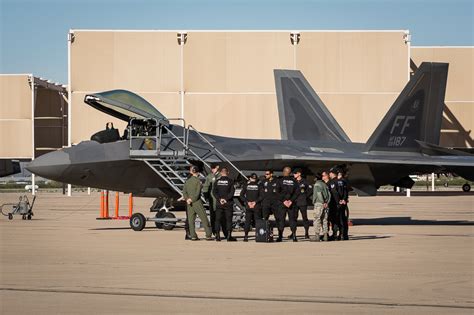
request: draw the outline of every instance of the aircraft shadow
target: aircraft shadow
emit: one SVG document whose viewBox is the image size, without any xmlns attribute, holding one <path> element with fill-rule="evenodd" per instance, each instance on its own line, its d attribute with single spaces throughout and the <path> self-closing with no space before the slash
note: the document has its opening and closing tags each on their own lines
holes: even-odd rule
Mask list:
<svg viewBox="0 0 474 315">
<path fill-rule="evenodd" d="M 468 192 L 467 193 L 460 190 L 461 191 L 434 191 L 436 192 L 428 191 L 415 191 L 411 190 L 411 196 L 425 196 L 429 197 L 444 196 L 470 196 L 474 195 L 474 191 Z M 406 193 L 387 191 L 378 191 L 377 194 L 379 196 L 399 196 L 403 197 L 407 194 Z"/>
<path fill-rule="evenodd" d="M 458 220 L 454 220 L 450 221 L 446 220 L 417 220 L 410 217 L 385 217 L 383 218 L 356 219 L 351 219 L 355 226 L 362 225 L 431 225 L 435 226 L 440 225 L 465 226 L 474 226 L 474 221 Z"/>
</svg>

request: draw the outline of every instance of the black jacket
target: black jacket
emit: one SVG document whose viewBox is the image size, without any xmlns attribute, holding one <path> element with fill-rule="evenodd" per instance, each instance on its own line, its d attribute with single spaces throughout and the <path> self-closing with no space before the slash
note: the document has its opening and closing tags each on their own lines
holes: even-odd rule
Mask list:
<svg viewBox="0 0 474 315">
<path fill-rule="evenodd" d="M 349 197 L 349 187 L 346 180 L 342 179 L 337 179 L 337 181 L 336 181 L 338 189 L 341 199 L 347 202 Z"/>
<path fill-rule="evenodd" d="M 272 178 L 272 180 L 265 179 L 265 180 L 261 182 L 262 190 L 262 200 L 265 204 L 265 202 L 269 202 L 279 200 L 279 196 L 278 194 L 277 187 L 278 179 L 274 178 Z"/>
<path fill-rule="evenodd" d="M 261 185 L 257 182 L 256 181 L 254 182 L 249 182 L 244 185 L 240 193 L 240 196 L 244 202 L 260 202 L 262 199 L 263 190 Z"/>
<path fill-rule="evenodd" d="M 213 193 L 215 197 L 217 200 L 224 199 L 229 203 L 233 201 L 234 191 L 235 193 L 234 183 L 232 179 L 226 176 L 225 176 L 218 178 L 215 183 L 213 189 Z"/>
<path fill-rule="evenodd" d="M 290 200 L 293 202 L 295 202 L 297 196 L 296 194 L 297 188 L 297 184 L 293 176 L 284 176 L 280 178 L 279 177 L 277 184 L 277 191 L 279 195 L 279 200 L 281 201 Z"/>
<path fill-rule="evenodd" d="M 331 200 L 330 205 L 339 205 L 340 200 L 344 200 L 347 201 L 348 199 L 348 191 L 347 186 L 343 180 L 339 180 L 337 178 L 333 179 L 332 179 L 328 182 L 328 186 L 331 193 Z"/>
<path fill-rule="evenodd" d="M 307 206 L 309 202 L 308 201 L 309 199 L 310 201 L 313 193 L 313 187 L 303 178 L 299 181 L 296 180 L 297 185 L 296 194 L 296 205 L 299 206 Z"/>
</svg>

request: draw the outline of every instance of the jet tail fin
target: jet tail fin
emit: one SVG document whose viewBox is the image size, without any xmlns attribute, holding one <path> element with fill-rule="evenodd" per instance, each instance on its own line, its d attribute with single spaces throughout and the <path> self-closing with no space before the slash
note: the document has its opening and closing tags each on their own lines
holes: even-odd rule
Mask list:
<svg viewBox="0 0 474 315">
<path fill-rule="evenodd" d="M 349 138 L 340 126 L 311 86 L 300 71 L 294 70 L 283 70 L 275 69 L 274 73 L 279 116 L 280 120 L 281 138 L 287 140 L 325 140 L 343 142 L 350 142 Z"/>
<path fill-rule="evenodd" d="M 420 152 L 420 145 L 418 141 L 433 144 L 439 144 L 442 117 L 448 70 L 448 63 L 439 63 L 423 62 L 397 98 L 392 106 L 369 139 L 366 146 L 368 151 L 407 151 Z"/>
</svg>

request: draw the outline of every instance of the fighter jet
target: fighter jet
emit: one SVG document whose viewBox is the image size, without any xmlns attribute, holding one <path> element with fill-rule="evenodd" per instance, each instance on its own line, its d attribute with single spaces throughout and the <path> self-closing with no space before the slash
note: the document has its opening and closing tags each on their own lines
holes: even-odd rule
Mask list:
<svg viewBox="0 0 474 315">
<path fill-rule="evenodd" d="M 128 122 L 127 134 L 121 137 L 113 129 L 99 133 L 91 138 L 97 141 L 84 141 L 72 147 L 46 154 L 33 161 L 27 168 L 39 176 L 66 183 L 115 191 L 130 192 L 138 196 L 153 197 L 167 196 L 174 198 L 180 196 L 180 187 L 185 178 L 185 169 L 190 164 L 207 165 L 212 162 L 219 162 L 229 166 L 233 177 L 269 169 L 280 170 L 285 166 L 304 168 L 310 175 L 337 165 L 346 169 L 351 185 L 359 195 L 375 195 L 379 186 L 388 185 L 411 188 L 414 183 L 409 175 L 436 172 L 455 173 L 469 180 L 474 180 L 474 155 L 464 152 L 438 146 L 448 69 L 448 63 L 422 63 L 366 143 L 352 143 L 300 71 L 292 70 L 274 70 L 281 134 L 281 140 L 241 139 L 201 133 L 191 126 L 182 126 L 182 122 L 165 117 L 157 108 L 139 96 L 129 91 L 117 90 L 86 95 L 84 101 L 92 107 Z"/>
</svg>

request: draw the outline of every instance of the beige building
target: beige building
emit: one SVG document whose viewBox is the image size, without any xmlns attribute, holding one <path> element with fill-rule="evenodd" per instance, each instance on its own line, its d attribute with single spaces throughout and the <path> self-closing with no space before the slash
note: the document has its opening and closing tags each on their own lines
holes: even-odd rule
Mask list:
<svg viewBox="0 0 474 315">
<path fill-rule="evenodd" d="M 353 141 L 366 141 L 407 81 L 412 70 L 423 61 L 450 62 L 441 144 L 446 146 L 473 147 L 472 131 L 474 127 L 474 47 L 410 47 L 407 31 L 303 31 L 293 34 L 289 31 L 190 31 L 185 35 L 175 31 L 96 31 L 76 30 L 71 32 L 69 55 L 69 89 L 29 74 L 0 75 L 0 159 L 30 159 L 69 144 L 68 131 L 73 144 L 88 139 L 95 132 L 104 128 L 106 122 L 115 120 L 82 103 L 86 93 L 115 89 L 126 89 L 136 92 L 152 103 L 168 117 L 184 117 L 188 123 L 206 132 L 236 137 L 279 139 L 280 131 L 273 76 L 273 68 L 300 69 Z M 71 128 L 68 130 L 66 91 L 71 99 Z M 123 128 L 125 123 L 116 121 L 115 125 Z M 30 88 L 33 81 L 35 89 Z"/>
<path fill-rule="evenodd" d="M 445 99 L 445 107 L 441 133 L 440 144 L 444 146 L 455 147 L 474 147 L 473 133 L 474 127 L 474 47 L 461 47 L 424 46 L 420 47 L 412 47 L 411 52 L 411 58 L 414 64 L 411 66 L 415 67 L 424 61 L 449 62 L 449 68 L 447 88 Z"/>
<path fill-rule="evenodd" d="M 0 74 L 0 159 L 11 159 L 30 160 L 43 154 L 61 148 L 67 144 L 67 91 L 64 86 L 36 77 L 31 74 Z"/>
<path fill-rule="evenodd" d="M 408 80 L 410 67 L 410 47 L 408 31 L 303 31 L 293 33 L 289 31 L 189 31 L 184 34 L 177 31 L 114 31 L 74 30 L 70 32 L 69 51 L 69 80 L 71 107 L 71 140 L 73 144 L 88 139 L 95 132 L 104 128 L 106 122 L 115 120 L 85 105 L 83 99 L 87 93 L 116 89 L 126 89 L 137 93 L 153 104 L 167 117 L 181 117 L 201 131 L 234 137 L 280 139 L 280 130 L 273 74 L 274 68 L 297 69 L 301 70 L 349 136 L 354 141 L 366 141 Z M 125 123 L 116 121 L 115 126 L 125 127 Z"/>
</svg>

